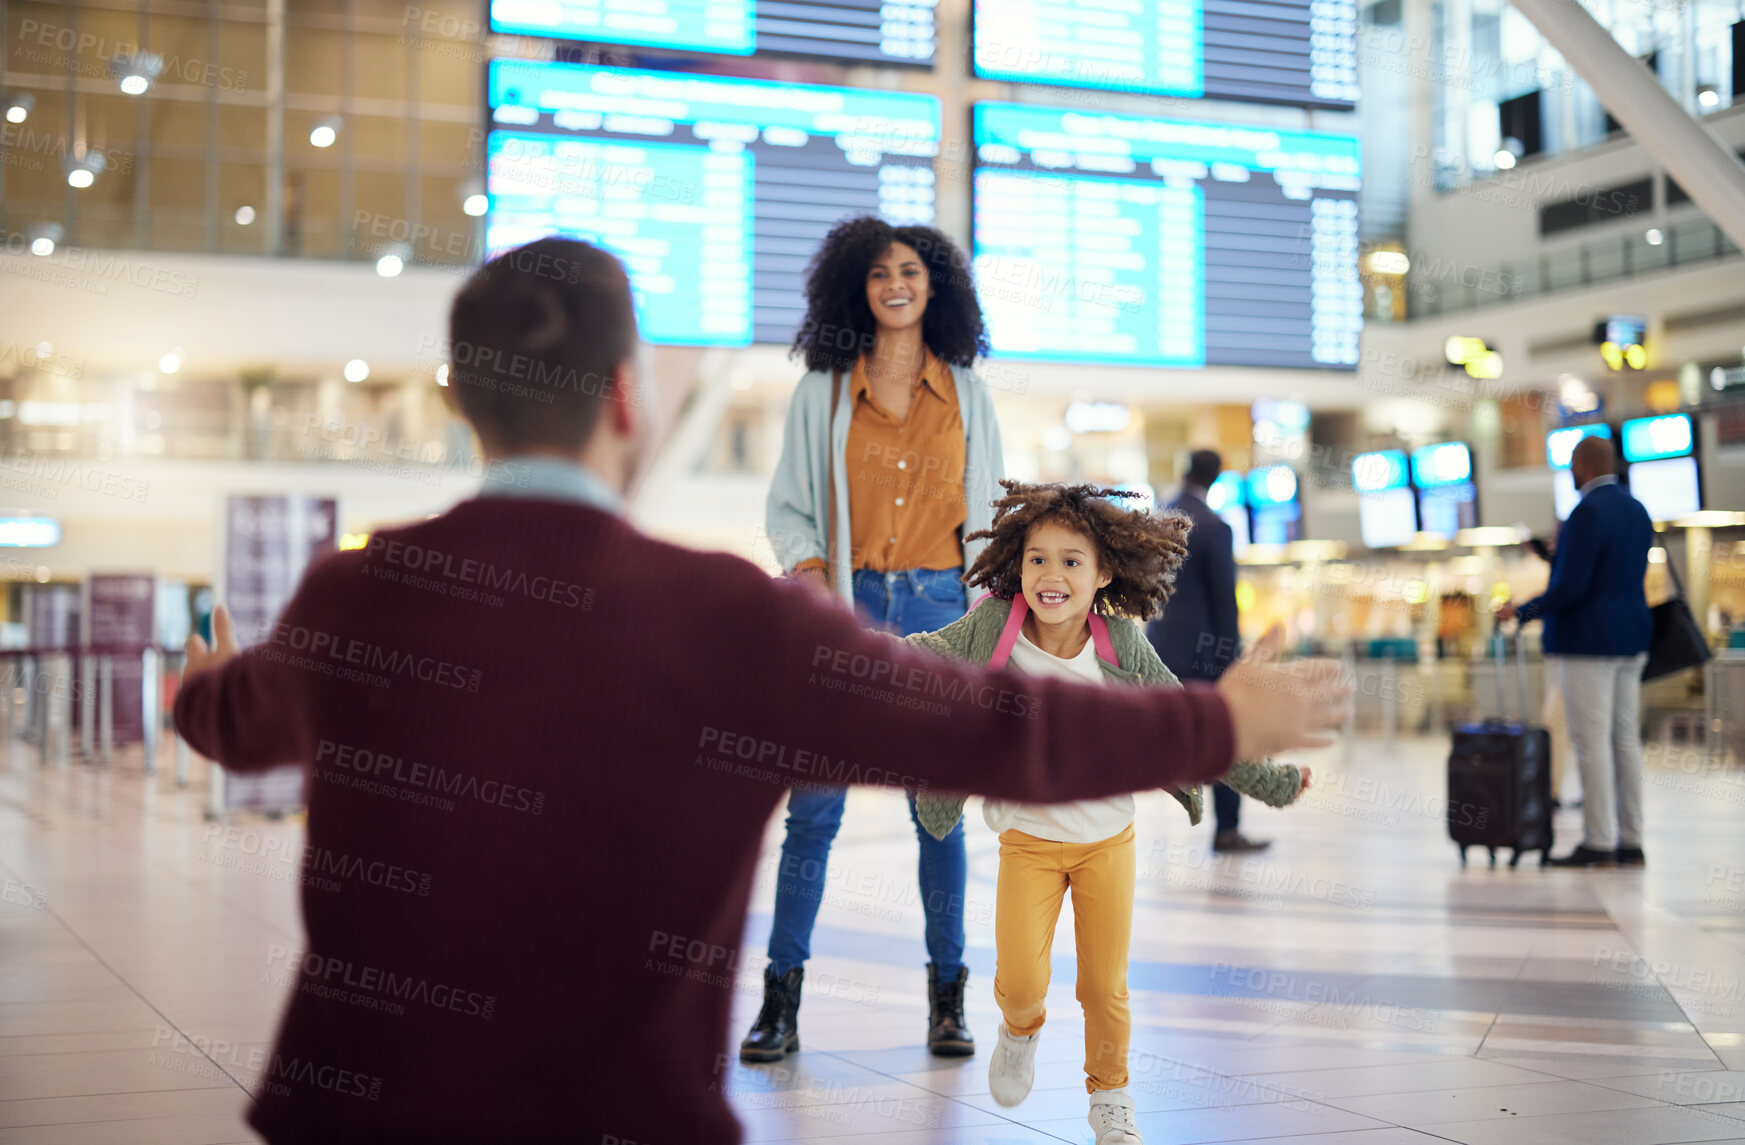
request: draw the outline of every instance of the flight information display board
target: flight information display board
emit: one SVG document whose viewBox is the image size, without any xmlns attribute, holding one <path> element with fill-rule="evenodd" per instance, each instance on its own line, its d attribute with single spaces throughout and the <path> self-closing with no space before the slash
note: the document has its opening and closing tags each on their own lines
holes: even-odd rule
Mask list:
<svg viewBox="0 0 1745 1145">
<path fill-rule="evenodd" d="M 490 23 L 495 32 L 737 55 L 765 52 L 814 56 L 858 62 L 930 64 L 936 43 L 934 0 L 494 0 L 490 2 Z"/>
<path fill-rule="evenodd" d="M 1363 296 L 1357 271 L 1360 152 L 1355 136 L 1085 112 L 1042 106 L 983 102 L 974 111 L 973 247 L 978 285 L 995 354 L 1030 359 L 1189 368 L 1214 364 L 1352 369 L 1357 365 Z"/>
<path fill-rule="evenodd" d="M 1248 100 L 1345 109 L 1353 107 L 1358 94 L 1356 38 L 1358 18 L 1357 0 L 1136 0 L 1090 5 L 1078 0 L 976 0 L 973 42 L 976 73 L 986 78 L 1177 96 Z"/>
<path fill-rule="evenodd" d="M 941 109 L 936 98 L 919 94 L 744 80 L 715 76 L 498 60 L 491 63 L 488 90 L 494 126 L 487 139 L 487 246 L 491 255 L 553 233 L 594 241 L 621 256 L 630 272 L 643 338 L 652 343 L 738 346 L 758 342 L 789 343 L 804 314 L 803 269 L 830 227 L 845 217 L 876 212 L 892 223 L 932 223 Z"/>
</svg>

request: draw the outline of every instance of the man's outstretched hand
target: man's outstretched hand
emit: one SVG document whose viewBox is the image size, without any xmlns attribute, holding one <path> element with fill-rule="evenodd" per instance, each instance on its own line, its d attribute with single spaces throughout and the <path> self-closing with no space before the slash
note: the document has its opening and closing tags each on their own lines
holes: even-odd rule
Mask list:
<svg viewBox="0 0 1745 1145">
<path fill-rule="evenodd" d="M 231 620 L 225 605 L 218 604 L 212 614 L 213 645 L 210 649 L 199 634 L 191 634 L 185 644 L 186 660 L 185 674 L 189 675 L 221 665 L 238 653 Z"/>
<path fill-rule="evenodd" d="M 1284 636 L 1281 626 L 1274 624 L 1245 658 L 1232 665 L 1216 684 L 1230 710 L 1234 726 L 1237 759 L 1263 759 L 1287 750 L 1329 746 L 1351 715 L 1354 687 L 1347 668 L 1337 660 L 1321 658 L 1297 660 L 1283 665 L 1276 663 Z"/>
</svg>

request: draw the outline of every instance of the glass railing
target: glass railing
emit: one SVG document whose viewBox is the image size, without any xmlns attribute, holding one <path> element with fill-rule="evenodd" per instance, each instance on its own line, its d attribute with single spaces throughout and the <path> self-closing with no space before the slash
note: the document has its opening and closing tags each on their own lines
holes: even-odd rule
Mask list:
<svg viewBox="0 0 1745 1145">
<path fill-rule="evenodd" d="M 1556 251 L 1542 251 L 1530 259 L 1488 267 L 1420 257 L 1407 275 L 1407 316 L 1410 320 L 1463 311 L 1592 286 L 1675 267 L 1737 256 L 1741 250 L 1710 220 L 1701 218 L 1655 228 L 1632 228 L 1631 232 Z"/>
<path fill-rule="evenodd" d="M 477 470 L 479 463 L 470 431 L 447 410 L 439 389 L 427 375 L 364 385 L 253 379 L 248 382 L 163 379 L 149 389 L 99 379 L 81 379 L 34 371 L 0 383 L 0 470 L 67 481 L 78 468 L 58 464 L 58 459 L 223 461 L 228 460 L 334 463 L 398 471 Z"/>
</svg>

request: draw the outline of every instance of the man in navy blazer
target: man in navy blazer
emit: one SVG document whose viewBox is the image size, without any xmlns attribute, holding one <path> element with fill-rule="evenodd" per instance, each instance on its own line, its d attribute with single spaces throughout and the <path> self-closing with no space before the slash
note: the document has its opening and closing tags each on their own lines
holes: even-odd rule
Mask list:
<svg viewBox="0 0 1745 1145">
<path fill-rule="evenodd" d="M 1582 496 L 1562 529 L 1545 593 L 1517 607 L 1505 604 L 1498 616 L 1543 621 L 1543 647 L 1547 658 L 1555 657 L 1563 688 L 1570 738 L 1582 779 L 1584 795 L 1584 840 L 1568 855 L 1551 862 L 1562 867 L 1644 866 L 1642 844 L 1642 753 L 1639 725 L 1641 675 L 1654 628 L 1643 586 L 1654 531 L 1647 511 L 1618 481 L 1612 440 L 1591 435 L 1576 445 L 1570 469 Z"/>
<path fill-rule="evenodd" d="M 1148 625 L 1148 636 L 1163 663 L 1181 680 L 1216 681 L 1240 651 L 1232 528 L 1210 508 L 1206 496 L 1222 470 L 1221 456 L 1210 449 L 1193 452 L 1180 495 L 1168 505 L 1190 517 L 1194 523 L 1188 537 L 1188 549 L 1163 616 Z M 1239 831 L 1240 795 L 1220 782 L 1213 791 L 1215 829 L 1214 850 L 1233 852 L 1263 850 L 1271 843 L 1246 839 Z"/>
</svg>

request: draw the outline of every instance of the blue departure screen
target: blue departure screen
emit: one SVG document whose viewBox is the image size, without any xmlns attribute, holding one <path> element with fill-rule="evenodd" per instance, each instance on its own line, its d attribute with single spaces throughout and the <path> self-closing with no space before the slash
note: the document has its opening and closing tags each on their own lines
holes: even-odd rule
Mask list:
<svg viewBox="0 0 1745 1145">
<path fill-rule="evenodd" d="M 1358 95 L 1356 39 L 1358 12 L 1357 0 L 1135 0 L 1090 4 L 1077 0 L 976 0 L 973 40 L 976 74 L 989 78 L 1178 96 L 1249 100 L 1335 108 L 1352 108 Z"/>
<path fill-rule="evenodd" d="M 1208 364 L 1355 368 L 1364 301 L 1357 272 L 1360 148 L 1354 136 L 1092 113 L 1030 105 L 981 102 L 975 106 L 974 249 L 977 280 L 995 354 L 1036 359 L 1190 368 Z"/>
<path fill-rule="evenodd" d="M 935 57 L 935 0 L 490 0 L 490 16 L 492 31 L 536 36 L 738 55 L 768 52 L 817 56 L 850 61 L 928 64 Z"/>
<path fill-rule="evenodd" d="M 643 337 L 653 343 L 733 346 L 790 340 L 805 311 L 801 290 L 804 267 L 829 227 L 846 216 L 875 213 L 894 223 L 931 223 L 935 216 L 933 158 L 939 146 L 940 109 L 934 97 L 910 93 L 762 82 L 712 76 L 500 60 L 491 63 L 489 89 L 494 126 L 487 141 L 487 246 L 492 254 L 553 234 L 584 238 L 614 250 L 629 268 Z"/>
</svg>

